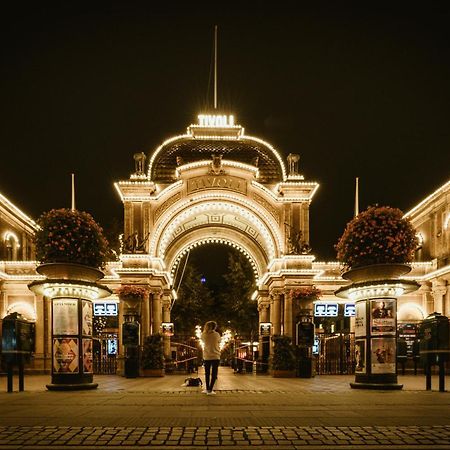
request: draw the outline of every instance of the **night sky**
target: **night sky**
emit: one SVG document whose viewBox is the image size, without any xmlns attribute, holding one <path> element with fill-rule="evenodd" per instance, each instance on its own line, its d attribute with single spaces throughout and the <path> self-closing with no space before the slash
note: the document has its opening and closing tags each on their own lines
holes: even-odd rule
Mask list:
<svg viewBox="0 0 450 450">
<path fill-rule="evenodd" d="M 77 208 L 91 212 L 104 227 L 122 215 L 122 205 L 112 183 L 125 178 L 134 170 L 133 153 L 143 151 L 149 155 L 163 140 L 183 132 L 212 102 L 211 67 L 213 27 L 219 25 L 219 110 L 233 114 L 248 134 L 267 140 L 286 156 L 289 152 L 301 154 L 300 168 L 306 179 L 321 183 L 311 206 L 311 236 L 313 251 L 318 260 L 335 258 L 334 245 L 353 213 L 355 176 L 360 176 L 361 209 L 375 203 L 399 207 L 405 212 L 449 179 L 450 156 L 450 6 L 436 2 L 422 2 L 420 7 L 409 6 L 394 10 L 380 2 L 370 8 L 302 8 L 297 14 L 287 8 L 281 11 L 217 3 L 222 13 L 202 10 L 194 3 L 180 10 L 153 10 L 148 6 L 133 6 L 117 3 L 107 7 L 78 6 L 76 2 L 62 2 L 66 6 L 51 7 L 42 1 L 38 7 L 3 9 L 0 21 L 1 71 L 0 131 L 1 147 L 0 191 L 35 219 L 46 209 L 70 206 L 70 173 L 76 173 Z"/>
</svg>

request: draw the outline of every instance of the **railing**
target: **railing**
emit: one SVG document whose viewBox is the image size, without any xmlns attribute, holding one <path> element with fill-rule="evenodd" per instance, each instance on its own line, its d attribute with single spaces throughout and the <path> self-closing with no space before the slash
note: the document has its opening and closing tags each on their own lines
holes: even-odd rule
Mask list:
<svg viewBox="0 0 450 450">
<path fill-rule="evenodd" d="M 319 341 L 319 352 L 316 356 L 316 373 L 320 375 L 325 374 L 329 374 L 333 375 L 340 374 L 353 374 L 355 369 L 354 349 L 354 333 L 336 333 L 332 334 L 319 334 L 315 336 Z"/>
<path fill-rule="evenodd" d="M 117 358 L 114 356 L 108 356 L 98 357 L 94 356 L 93 361 L 93 366 L 94 374 L 112 375 L 116 374 L 117 370 Z"/>
</svg>

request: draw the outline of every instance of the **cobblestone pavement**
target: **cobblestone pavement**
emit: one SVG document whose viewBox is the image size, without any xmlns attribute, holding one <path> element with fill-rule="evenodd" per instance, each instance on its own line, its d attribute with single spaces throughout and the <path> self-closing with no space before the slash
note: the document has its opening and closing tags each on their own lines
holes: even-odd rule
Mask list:
<svg viewBox="0 0 450 450">
<path fill-rule="evenodd" d="M 231 448 L 293 449 L 312 448 L 322 449 L 337 448 L 341 450 L 362 448 L 381 449 L 450 449 L 450 392 L 437 392 L 437 379 L 433 378 L 433 392 L 425 391 L 424 376 L 399 376 L 399 382 L 404 384 L 403 391 L 370 391 L 349 389 L 350 376 L 318 376 L 312 379 L 275 379 L 269 376 L 235 375 L 230 369 L 220 368 L 216 396 L 205 396 L 200 389 L 181 386 L 187 375 L 173 375 L 162 378 L 144 378 L 128 379 L 117 376 L 96 376 L 99 388 L 93 391 L 63 392 L 46 391 L 45 384 L 49 382 L 49 376 L 28 376 L 25 381 L 25 392 L 6 393 L 6 379 L 0 376 L 0 449 L 45 449 L 140 448 L 144 447 L 166 449 L 182 447 L 192 449 Z"/>
<path fill-rule="evenodd" d="M 222 448 L 287 448 L 298 449 L 315 447 L 319 449 L 332 448 L 349 448 L 368 447 L 373 449 L 386 448 L 393 449 L 397 448 L 436 449 L 450 447 L 450 426 L 422 427 L 418 426 L 404 427 L 255 427 L 70 427 L 38 426 L 36 427 L 0 427 L 0 448 L 22 449 L 33 448 L 80 448 L 84 449 L 93 448 L 123 449 L 148 447 L 155 448 Z"/>
</svg>

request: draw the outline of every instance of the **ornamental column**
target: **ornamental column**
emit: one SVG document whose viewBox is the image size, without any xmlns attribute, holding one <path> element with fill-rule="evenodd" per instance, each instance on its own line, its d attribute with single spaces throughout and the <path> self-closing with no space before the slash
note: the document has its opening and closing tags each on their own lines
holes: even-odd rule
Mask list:
<svg viewBox="0 0 450 450">
<path fill-rule="evenodd" d="M 266 373 L 268 369 L 268 360 L 270 353 L 270 343 L 271 325 L 269 321 L 269 313 L 270 303 L 268 298 L 266 296 L 260 300 L 258 307 L 259 317 L 259 360 L 257 363 L 257 373 Z"/>
<path fill-rule="evenodd" d="M 171 300 L 170 296 L 164 294 L 162 302 L 162 310 L 163 318 L 162 322 L 166 323 L 170 323 Z M 163 334 L 163 339 L 164 355 L 165 359 L 171 359 L 171 346 L 170 337 L 165 331 Z"/>
<path fill-rule="evenodd" d="M 152 294 L 152 334 L 157 334 L 160 332 L 162 320 L 161 321 L 162 307 L 162 293 L 159 291 L 154 291 Z"/>
<path fill-rule="evenodd" d="M 292 338 L 293 336 L 293 301 L 292 296 L 288 290 L 286 290 L 284 296 L 284 335 L 285 335 Z"/>
<path fill-rule="evenodd" d="M 445 304 L 444 297 L 447 292 L 446 280 L 432 280 L 432 294 L 434 302 L 434 311 L 432 312 L 437 312 L 443 315 L 449 314 L 448 311 L 445 311 Z"/>
<path fill-rule="evenodd" d="M 272 324 L 272 331 L 273 329 L 272 335 L 279 335 L 281 332 L 281 316 L 280 312 L 281 306 L 280 295 L 279 291 L 274 291 L 271 293 L 270 320 Z"/>
</svg>

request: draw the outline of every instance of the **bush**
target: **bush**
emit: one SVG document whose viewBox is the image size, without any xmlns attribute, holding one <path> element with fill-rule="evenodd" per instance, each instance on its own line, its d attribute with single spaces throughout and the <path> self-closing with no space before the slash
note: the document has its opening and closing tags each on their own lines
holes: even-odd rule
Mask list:
<svg viewBox="0 0 450 450">
<path fill-rule="evenodd" d="M 292 347 L 291 338 L 287 336 L 274 335 L 271 340 L 274 342 L 273 353 L 270 359 L 270 363 L 271 369 L 276 370 L 294 370 L 296 367 L 296 359 L 293 346 Z"/>
<path fill-rule="evenodd" d="M 141 362 L 142 369 L 146 370 L 159 369 L 164 368 L 164 360 L 163 343 L 163 339 L 161 334 L 153 334 L 155 335 L 148 336 L 144 339 L 144 343 L 142 351 Z"/>
<path fill-rule="evenodd" d="M 372 206 L 357 216 L 347 224 L 346 229 L 335 247 L 337 251 L 337 259 L 348 268 L 355 268 L 375 264 L 397 263 L 404 264 L 412 261 L 418 244 L 414 228 L 408 219 L 403 218 L 403 213 L 397 208 Z"/>
<path fill-rule="evenodd" d="M 108 241 L 104 238 L 102 228 L 98 225 L 90 214 L 81 211 L 66 209 L 53 209 L 41 215 L 37 222 L 40 228 L 36 233 L 34 237 L 37 259 L 42 263 L 75 263 L 97 268 L 103 268 L 106 262 L 108 251 Z"/>
</svg>

